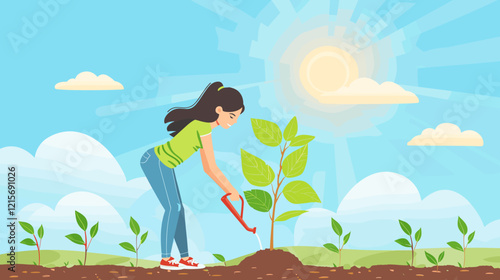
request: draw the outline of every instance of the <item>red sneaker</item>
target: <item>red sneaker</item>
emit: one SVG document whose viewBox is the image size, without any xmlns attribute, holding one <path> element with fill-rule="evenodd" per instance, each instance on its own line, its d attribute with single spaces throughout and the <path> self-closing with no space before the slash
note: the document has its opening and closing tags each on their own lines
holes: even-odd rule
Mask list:
<svg viewBox="0 0 500 280">
<path fill-rule="evenodd" d="M 167 260 L 162 259 L 160 263 L 160 267 L 161 269 L 170 270 L 179 270 L 184 269 L 178 265 L 180 264 L 176 262 L 173 257 L 171 257 Z"/>
<path fill-rule="evenodd" d="M 179 264 L 180 264 L 179 267 L 181 267 L 185 269 L 202 269 L 206 267 L 202 264 L 201 264 L 194 262 L 193 258 L 191 257 L 190 257 L 186 260 L 180 259 Z"/>
</svg>

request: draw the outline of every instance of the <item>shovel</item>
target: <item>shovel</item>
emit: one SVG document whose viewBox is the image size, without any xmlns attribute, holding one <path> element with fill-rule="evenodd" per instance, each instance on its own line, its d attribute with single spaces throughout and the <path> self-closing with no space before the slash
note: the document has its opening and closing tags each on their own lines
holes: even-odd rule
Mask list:
<svg viewBox="0 0 500 280">
<path fill-rule="evenodd" d="M 226 193 L 221 199 L 221 200 L 230 211 L 242 225 L 246 230 L 253 233 L 254 235 L 256 232 L 256 227 L 252 228 L 251 228 L 247 225 L 243 219 L 244 200 L 243 199 L 240 194 L 241 206 L 241 214 L 239 214 L 229 200 L 228 197 L 232 193 Z"/>
</svg>

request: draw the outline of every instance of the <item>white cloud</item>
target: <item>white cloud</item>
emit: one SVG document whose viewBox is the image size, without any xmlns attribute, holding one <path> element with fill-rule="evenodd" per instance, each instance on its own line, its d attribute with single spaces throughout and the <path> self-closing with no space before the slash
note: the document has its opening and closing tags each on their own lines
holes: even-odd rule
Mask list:
<svg viewBox="0 0 500 280">
<path fill-rule="evenodd" d="M 470 231 L 476 230 L 476 237 L 471 246 L 476 247 L 491 247 L 500 246 L 500 219 L 485 226 L 473 206 L 462 196 L 454 191 L 446 190 L 437 191 L 422 199 L 414 184 L 408 179 L 398 174 L 387 172 L 372 174 L 356 184 L 340 204 L 336 213 L 325 209 L 314 208 L 299 217 L 295 226 L 294 243 L 299 246 L 320 246 L 328 242 L 335 242 L 334 233 L 331 228 L 330 218 L 332 217 L 341 223 L 346 233 L 352 231 L 348 247 L 352 249 L 402 249 L 393 241 L 404 235 L 399 226 L 398 219 L 406 220 L 415 230 L 422 228 L 423 235 L 419 248 L 434 247 L 447 247 L 446 243 L 461 237 L 457 227 L 457 216 L 463 218 L 469 226 Z"/>
<path fill-rule="evenodd" d="M 403 176 L 395 173 L 387 172 L 383 172 L 376 176 L 372 175 L 365 178 L 356 184 L 356 186 L 349 191 L 339 206 L 338 211 L 344 213 L 353 212 L 380 205 L 387 207 L 394 204 L 410 204 L 420 201 L 420 196 L 418 190 L 410 180 Z"/>
<path fill-rule="evenodd" d="M 39 195 L 46 196 L 51 193 L 55 195 L 67 194 L 77 191 L 89 191 L 103 196 L 114 205 L 120 207 L 127 207 L 151 187 L 145 177 L 135 179 L 128 181 L 119 164 L 110 152 L 100 143 L 88 135 L 76 132 L 60 132 L 49 137 L 40 144 L 34 156 L 24 150 L 17 147 L 7 147 L 0 149 L 0 166 L 16 164 L 23 183 L 21 187 L 30 191 L 22 198 L 29 203 L 37 201 Z M 2 168 L 0 174 L 5 174 L 6 168 Z M 139 157 L 136 163 L 139 164 Z"/>
<path fill-rule="evenodd" d="M 420 135 L 416 136 L 410 141 L 408 143 L 409 146 L 483 146 L 484 142 L 480 134 L 472 130 L 462 131 L 460 129 L 457 125 L 449 123 L 443 123 L 434 128 L 428 128 L 422 131 Z"/>
<path fill-rule="evenodd" d="M 70 79 L 65 82 L 60 82 L 55 85 L 55 89 L 62 90 L 119 90 L 123 89 L 123 85 L 119 82 L 115 81 L 110 77 L 104 74 L 98 76 L 93 73 L 88 71 L 80 72 L 75 78 Z"/>
<path fill-rule="evenodd" d="M 321 103 L 332 104 L 393 104 L 418 103 L 419 99 L 416 95 L 409 91 L 404 90 L 401 86 L 389 81 L 379 84 L 374 80 L 367 78 L 359 78 L 355 80 L 348 86 L 344 86 L 332 93 L 320 95 L 318 98 Z"/>
<path fill-rule="evenodd" d="M 43 224 L 48 238 L 52 240 L 60 242 L 64 235 L 74 232 L 81 233 L 81 229 L 78 226 L 75 219 L 75 210 L 85 215 L 88 221 L 88 229 L 99 221 L 99 230 L 96 239 L 99 243 L 115 244 L 117 239 L 122 239 L 128 235 L 128 229 L 120 215 L 116 209 L 111 204 L 101 197 L 95 194 L 87 192 L 75 192 L 62 197 L 53 209 L 42 203 L 37 203 L 29 204 L 19 211 L 18 216 L 19 220 L 27 221 L 36 225 Z"/>
</svg>

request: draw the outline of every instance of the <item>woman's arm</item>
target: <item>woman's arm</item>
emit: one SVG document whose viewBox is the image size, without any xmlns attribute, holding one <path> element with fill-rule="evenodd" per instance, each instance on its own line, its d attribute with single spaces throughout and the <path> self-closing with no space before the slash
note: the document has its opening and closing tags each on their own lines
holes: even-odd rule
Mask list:
<svg viewBox="0 0 500 280">
<path fill-rule="evenodd" d="M 230 198 L 233 202 L 239 200 L 239 194 L 236 190 L 231 184 L 216 164 L 214 155 L 212 139 L 211 134 L 201 136 L 201 141 L 203 146 L 204 147 L 200 149 L 200 153 L 204 170 L 206 174 L 212 178 L 216 184 L 220 186 L 222 190 L 226 193 L 231 193 Z"/>
</svg>

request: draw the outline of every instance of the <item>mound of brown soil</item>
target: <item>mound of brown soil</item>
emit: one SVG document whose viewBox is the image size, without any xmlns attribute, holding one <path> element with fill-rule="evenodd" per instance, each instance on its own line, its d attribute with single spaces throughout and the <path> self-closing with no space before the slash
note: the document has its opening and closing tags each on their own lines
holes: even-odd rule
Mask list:
<svg viewBox="0 0 500 280">
<path fill-rule="evenodd" d="M 295 279 L 297 275 L 300 275 L 304 269 L 302 264 L 298 258 L 291 253 L 280 250 L 271 250 L 267 249 L 265 250 L 260 250 L 253 255 L 246 258 L 238 265 L 238 269 L 246 276 L 250 277 L 263 277 L 267 279 L 281 279 L 282 277 L 286 277 L 286 279 Z"/>
</svg>

